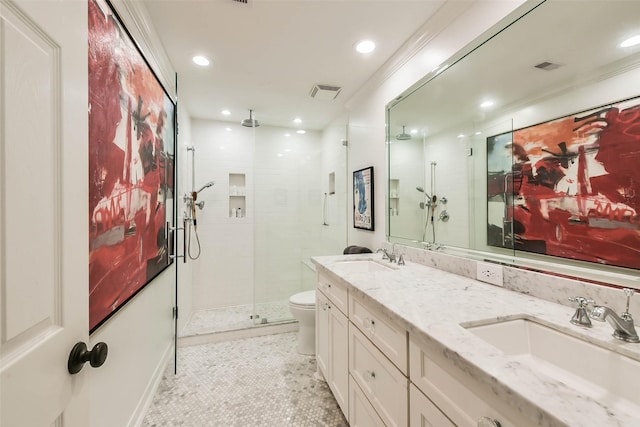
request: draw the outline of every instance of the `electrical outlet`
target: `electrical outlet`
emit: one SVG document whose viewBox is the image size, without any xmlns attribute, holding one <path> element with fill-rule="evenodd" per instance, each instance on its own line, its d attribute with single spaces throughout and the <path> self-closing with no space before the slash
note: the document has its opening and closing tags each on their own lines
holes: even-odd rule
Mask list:
<svg viewBox="0 0 640 427">
<path fill-rule="evenodd" d="M 477 262 L 477 279 L 484 282 L 503 287 L 503 267 L 498 264 L 482 262 Z"/>
</svg>

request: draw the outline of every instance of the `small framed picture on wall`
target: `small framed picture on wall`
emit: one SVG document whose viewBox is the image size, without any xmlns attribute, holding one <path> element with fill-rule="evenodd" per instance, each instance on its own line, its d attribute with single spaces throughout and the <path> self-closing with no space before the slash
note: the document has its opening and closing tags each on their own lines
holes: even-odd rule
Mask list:
<svg viewBox="0 0 640 427">
<path fill-rule="evenodd" d="M 353 178 L 354 228 L 363 229 L 373 231 L 374 229 L 374 171 L 373 166 L 353 172 Z"/>
</svg>

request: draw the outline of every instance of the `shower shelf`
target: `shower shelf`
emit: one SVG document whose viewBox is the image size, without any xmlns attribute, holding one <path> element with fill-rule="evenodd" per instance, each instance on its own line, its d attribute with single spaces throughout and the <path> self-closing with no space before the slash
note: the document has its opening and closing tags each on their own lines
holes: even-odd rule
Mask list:
<svg viewBox="0 0 640 427">
<path fill-rule="evenodd" d="M 245 218 L 247 214 L 246 209 L 246 175 L 242 173 L 229 173 L 229 218 Z"/>
</svg>

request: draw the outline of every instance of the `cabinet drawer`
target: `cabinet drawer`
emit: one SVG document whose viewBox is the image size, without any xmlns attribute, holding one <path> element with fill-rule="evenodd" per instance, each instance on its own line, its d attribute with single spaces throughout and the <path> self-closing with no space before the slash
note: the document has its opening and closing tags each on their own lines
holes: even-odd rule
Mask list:
<svg viewBox="0 0 640 427">
<path fill-rule="evenodd" d="M 431 427 L 456 427 L 425 395 L 412 384 L 410 384 L 410 426 Z"/>
<path fill-rule="evenodd" d="M 324 293 L 333 304 L 337 308 L 346 315 L 348 315 L 348 291 L 346 287 L 330 279 L 325 274 L 318 274 L 318 289 Z"/>
<path fill-rule="evenodd" d="M 350 375 L 349 380 L 350 397 L 349 402 L 349 423 L 350 427 L 385 427 L 385 425 L 373 408 L 365 396 L 364 393 Z"/>
<path fill-rule="evenodd" d="M 350 295 L 349 319 L 352 323 L 359 328 L 361 332 L 371 340 L 400 370 L 403 374 L 407 375 L 407 366 L 408 362 L 407 355 L 408 340 L 406 331 L 389 320 L 384 318 L 380 313 L 375 310 L 370 308 L 360 300 Z"/>
<path fill-rule="evenodd" d="M 408 426 L 408 380 L 362 333 L 359 329 L 350 324 L 349 331 L 349 370 L 354 380 L 361 388 L 363 392 L 380 417 L 387 426 Z"/>
<path fill-rule="evenodd" d="M 509 408 L 507 403 L 502 402 L 496 397 L 489 402 L 490 392 L 487 388 L 485 393 L 476 385 L 464 382 L 449 371 L 457 368 L 453 364 L 449 367 L 446 359 L 440 360 L 439 356 L 433 352 L 425 351 L 421 345 L 410 339 L 409 349 L 410 355 L 410 369 L 411 381 L 458 427 L 476 427 L 478 420 L 484 417 L 499 421 L 502 427 L 526 426 L 532 424 L 523 420 L 513 412 L 514 408 Z"/>
</svg>

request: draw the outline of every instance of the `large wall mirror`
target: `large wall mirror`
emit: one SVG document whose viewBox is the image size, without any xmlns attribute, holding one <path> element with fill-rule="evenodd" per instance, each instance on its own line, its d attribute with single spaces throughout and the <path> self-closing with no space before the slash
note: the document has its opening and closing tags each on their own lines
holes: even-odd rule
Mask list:
<svg viewBox="0 0 640 427">
<path fill-rule="evenodd" d="M 633 44 L 633 37 L 640 38 L 640 1 L 596 1 L 582 2 L 549 0 L 526 4 L 509 25 L 444 64 L 388 105 L 388 234 L 391 241 L 511 263 L 604 282 L 640 288 L 640 84 L 640 44 Z"/>
</svg>

